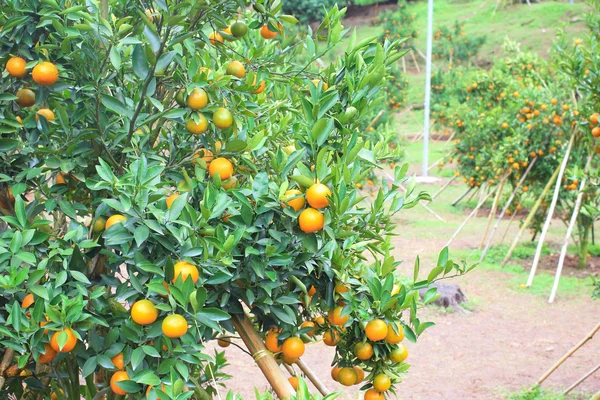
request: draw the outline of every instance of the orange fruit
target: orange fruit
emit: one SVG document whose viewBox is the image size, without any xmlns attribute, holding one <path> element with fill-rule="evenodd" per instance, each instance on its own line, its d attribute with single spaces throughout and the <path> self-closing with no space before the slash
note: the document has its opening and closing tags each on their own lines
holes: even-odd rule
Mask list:
<svg viewBox="0 0 600 400">
<path fill-rule="evenodd" d="M 96 219 L 93 225 L 93 231 L 94 233 L 98 233 L 105 229 L 106 224 L 106 220 L 104 218 L 100 217 L 101 218 Z"/>
<path fill-rule="evenodd" d="M 236 60 L 234 60 L 227 66 L 226 71 L 227 74 L 232 75 L 238 78 L 242 79 L 245 75 L 246 71 L 244 65 L 240 62 Z"/>
<path fill-rule="evenodd" d="M 273 352 L 274 353 L 280 352 L 283 346 L 279 345 L 278 339 L 279 333 L 274 329 L 270 329 L 267 333 L 265 337 L 265 345 L 269 351 Z"/>
<path fill-rule="evenodd" d="M 350 386 L 355 385 L 358 379 L 358 376 L 354 368 L 345 367 L 340 369 L 337 376 L 337 381 L 341 384 L 345 386 Z"/>
<path fill-rule="evenodd" d="M 281 356 L 281 361 L 286 364 L 291 365 L 297 363 L 298 359 L 299 358 L 291 358 L 284 355 Z"/>
<path fill-rule="evenodd" d="M 190 94 L 187 98 L 187 104 L 190 109 L 195 110 L 200 110 L 204 108 L 208 103 L 208 96 L 204 89 L 198 88 L 194 88 Z"/>
<path fill-rule="evenodd" d="M 404 345 L 400 344 L 395 348 L 391 351 L 389 358 L 392 362 L 397 363 L 403 362 L 408 356 L 408 351 Z"/>
<path fill-rule="evenodd" d="M 217 128 L 222 129 L 227 129 L 232 125 L 233 121 L 233 117 L 230 111 L 226 109 L 221 107 L 216 110 L 213 115 L 213 122 Z"/>
<path fill-rule="evenodd" d="M 260 32 L 261 36 L 265 39 L 272 39 L 276 37 L 278 32 L 274 32 L 270 30 L 267 24 L 266 24 L 261 27 Z"/>
<path fill-rule="evenodd" d="M 391 324 L 389 325 L 388 326 L 388 331 L 385 339 L 387 343 L 388 343 L 393 345 L 401 342 L 404 338 L 403 328 L 400 324 L 396 324 L 397 334 L 394 328 Z"/>
<path fill-rule="evenodd" d="M 290 190 L 287 190 L 284 195 L 284 203 L 282 206 L 284 209 L 287 205 L 291 207 L 296 211 L 300 210 L 304 207 L 305 203 L 305 199 L 301 191 L 294 189 Z"/>
<path fill-rule="evenodd" d="M 317 210 L 313 208 L 307 208 L 300 214 L 299 219 L 299 225 L 301 230 L 305 233 L 311 233 L 319 231 L 324 228 L 324 215 Z"/>
<path fill-rule="evenodd" d="M 383 394 L 372 388 L 366 391 L 364 396 L 364 400 L 384 400 L 385 398 Z"/>
<path fill-rule="evenodd" d="M 199 272 L 196 266 L 188 262 L 184 261 L 179 261 L 174 266 L 174 277 L 171 283 L 175 283 L 179 276 L 181 276 L 181 280 L 184 281 L 190 276 L 195 285 L 199 278 Z"/>
<path fill-rule="evenodd" d="M 152 390 L 153 386 L 151 385 L 149 385 L 146 390 L 146 398 L 150 398 L 150 391 Z M 161 384 L 161 389 L 160 389 L 164 394 L 165 390 L 165 385 L 163 384 Z M 153 398 L 158 398 L 158 396 L 154 396 Z"/>
<path fill-rule="evenodd" d="M 373 383 L 373 388 L 379 392 L 384 392 L 390 389 L 391 385 L 391 380 L 387 375 L 383 374 L 379 374 L 374 378 Z"/>
<path fill-rule="evenodd" d="M 55 359 L 57 355 L 57 351 L 53 349 L 51 345 L 48 343 L 44 343 L 44 346 L 45 350 L 44 354 L 40 354 L 37 362 L 41 364 L 46 364 L 50 363 Z"/>
<path fill-rule="evenodd" d="M 349 315 L 342 316 L 343 307 L 339 306 L 329 311 L 328 315 L 328 319 L 331 324 L 334 325 L 342 326 L 346 324 L 349 319 Z"/>
<path fill-rule="evenodd" d="M 217 342 L 218 345 L 223 348 L 229 347 L 231 343 L 229 338 L 219 338 Z"/>
<path fill-rule="evenodd" d="M 43 109 L 38 110 L 36 114 L 36 121 L 40 120 L 39 119 L 39 115 L 41 115 L 49 122 L 54 120 L 55 119 L 55 115 L 54 112 L 49 109 L 45 108 L 41 108 Z"/>
<path fill-rule="evenodd" d="M 325 320 L 323 316 L 317 316 L 314 320 L 314 321 L 316 325 L 321 327 L 325 326 Z"/>
<path fill-rule="evenodd" d="M 237 178 L 234 176 L 222 183 L 222 188 L 226 190 L 228 190 L 236 187 L 237 185 Z"/>
<path fill-rule="evenodd" d="M 323 338 L 323 342 L 328 346 L 336 346 L 340 339 L 338 332 L 334 330 L 329 330 L 324 333 Z"/>
<path fill-rule="evenodd" d="M 162 331 L 164 335 L 170 338 L 178 338 L 182 336 L 187 332 L 188 328 L 188 324 L 186 320 L 182 315 L 177 314 L 173 314 L 168 316 L 163 320 L 162 325 Z"/>
<path fill-rule="evenodd" d="M 299 381 L 297 376 L 291 376 L 293 377 L 289 377 L 288 380 L 290 384 L 293 388 L 293 389 L 297 391 L 299 387 Z"/>
<path fill-rule="evenodd" d="M 69 352 L 74 349 L 77 343 L 77 337 L 73 333 L 73 332 L 70 328 L 66 328 L 61 331 L 56 331 L 51 338 L 50 344 L 55 351 L 60 352 Z M 62 333 L 66 333 L 67 337 L 67 340 L 61 349 L 58 342 L 59 335 L 60 337 Z"/>
<path fill-rule="evenodd" d="M 263 92 L 266 87 L 266 85 L 264 81 L 261 81 L 258 87 L 258 88 L 251 92 L 253 94 L 259 94 Z M 255 79 L 252 86 L 255 86 L 256 84 L 256 79 Z"/>
<path fill-rule="evenodd" d="M 32 73 L 33 80 L 39 85 L 44 86 L 50 86 L 54 84 L 58 79 L 59 75 L 58 70 L 54 64 L 49 62 L 41 62 L 34 67 Z"/>
<path fill-rule="evenodd" d="M 148 325 L 153 323 L 157 320 L 159 312 L 155 305 L 149 300 L 146 299 L 135 302 L 131 308 L 131 314 L 133 321 L 140 325 Z"/>
<path fill-rule="evenodd" d="M 397 294 L 399 294 L 400 290 L 400 286 L 398 284 L 394 284 L 392 289 L 391 294 L 393 296 Z"/>
<path fill-rule="evenodd" d="M 590 122 L 593 124 L 598 124 L 600 119 L 600 114 L 596 113 L 595 113 L 590 116 Z"/>
<path fill-rule="evenodd" d="M 126 393 L 129 393 L 122 389 L 116 384 L 118 382 L 131 380 L 126 371 L 116 371 L 112 376 L 110 380 L 110 385 L 111 389 L 116 395 L 120 395 L 122 396 L 128 394 Z"/>
<path fill-rule="evenodd" d="M 379 319 L 371 320 L 367 325 L 365 329 L 366 335 L 370 341 L 379 341 L 385 339 L 388 333 L 388 326 L 383 320 Z"/>
<path fill-rule="evenodd" d="M 187 131 L 193 134 L 201 134 L 207 131 L 208 127 L 208 121 L 204 115 L 203 114 L 199 114 L 199 120 L 197 124 L 193 119 L 188 120 L 186 123 L 186 127 Z"/>
<path fill-rule="evenodd" d="M 41 328 L 50 322 L 48 320 L 46 321 L 41 321 L 40 324 L 40 328 Z M 44 329 L 44 334 L 47 335 L 48 335 L 49 331 L 48 329 Z M 48 319 L 47 317 L 45 318 Z"/>
<path fill-rule="evenodd" d="M 176 193 L 174 193 L 167 197 L 166 202 L 167 208 L 170 209 L 173 203 L 180 195 Z"/>
<path fill-rule="evenodd" d="M 313 286 L 311 285 L 308 291 L 308 295 L 312 297 L 313 296 L 317 293 L 317 289 Z"/>
<path fill-rule="evenodd" d="M 217 158 L 210 162 L 209 169 L 209 173 L 212 179 L 217 173 L 219 176 L 221 181 L 223 182 L 229 179 L 233 175 L 234 171 L 233 165 L 228 159 L 224 158 Z"/>
<path fill-rule="evenodd" d="M 214 155 L 213 154 L 210 150 L 204 149 L 200 148 L 202 149 L 197 150 L 194 155 L 192 160 L 192 164 L 196 164 L 196 159 L 202 157 L 206 164 L 208 164 L 214 159 Z"/>
<path fill-rule="evenodd" d="M 224 42 L 224 38 L 223 37 L 220 33 L 216 32 L 214 32 L 209 35 L 209 40 L 212 45 L 216 45 L 218 43 L 222 43 Z"/>
<path fill-rule="evenodd" d="M 315 323 L 311 321 L 304 321 L 300 326 L 300 328 L 308 328 L 312 329 L 310 331 L 306 333 L 310 338 L 314 337 L 315 332 L 314 332 L 316 327 Z"/>
<path fill-rule="evenodd" d="M 118 353 L 118 354 L 112 357 L 111 360 L 111 361 L 118 370 L 123 370 L 124 368 L 124 364 L 123 353 Z"/>
<path fill-rule="evenodd" d="M 334 381 L 336 381 L 338 380 L 338 376 L 339 372 L 341 369 L 342 368 L 338 366 L 334 366 L 331 371 L 331 376 Z"/>
<path fill-rule="evenodd" d="M 52 392 L 50 397 L 51 399 L 52 400 L 57 400 L 59 398 L 59 394 L 55 392 Z M 59 389 L 60 394 L 63 395 L 64 395 L 64 391 L 61 389 Z"/>
<path fill-rule="evenodd" d="M 229 28 L 231 32 L 232 35 L 237 38 L 240 38 L 246 35 L 248 31 L 248 27 L 244 22 L 240 21 L 236 21 L 236 22 L 232 24 Z"/>
<path fill-rule="evenodd" d="M 335 292 L 338 293 L 344 293 L 349 291 L 349 288 L 344 284 L 340 282 L 336 282 L 335 288 Z"/>
<path fill-rule="evenodd" d="M 290 337 L 285 339 L 282 345 L 282 351 L 283 355 L 289 358 L 299 358 L 304 354 L 305 348 L 304 342 L 298 337 Z"/>
<path fill-rule="evenodd" d="M 318 88 L 319 84 L 321 81 L 318 79 L 314 79 L 310 81 Z M 323 91 L 327 91 L 328 89 L 328 84 L 324 82 L 322 83 Z"/>
<path fill-rule="evenodd" d="M 105 229 L 108 229 L 115 224 L 127 221 L 127 218 L 124 216 L 119 214 L 115 214 L 108 218 L 105 225 Z M 58 182 L 58 175 L 57 177 L 57 184 Z"/>
<path fill-rule="evenodd" d="M 35 93 L 29 89 L 21 89 L 15 93 L 17 98 L 16 102 L 19 106 L 24 108 L 26 107 L 30 107 L 34 105 L 36 100 Z"/>
<path fill-rule="evenodd" d="M 357 374 L 357 379 L 356 384 L 358 384 L 362 382 L 364 380 L 365 374 L 364 370 L 359 366 L 354 366 L 354 369 Z"/>
<path fill-rule="evenodd" d="M 332 196 L 329 188 L 325 185 L 321 183 L 317 183 L 308 188 L 306 195 L 306 200 L 310 206 L 316 209 L 320 209 L 328 206 L 329 202 L 328 197 Z"/>
<path fill-rule="evenodd" d="M 373 348 L 371 344 L 367 342 L 364 343 L 360 342 L 355 344 L 354 349 L 354 353 L 359 360 L 364 360 L 362 361 L 369 360 L 373 355 Z"/>
<path fill-rule="evenodd" d="M 12 76 L 18 78 L 22 78 L 27 74 L 26 66 L 27 62 L 23 58 L 19 57 L 11 57 L 6 64 L 6 71 Z"/>
<path fill-rule="evenodd" d="M 25 309 L 26 309 L 31 306 L 34 302 L 34 298 L 33 294 L 29 293 L 24 298 L 21 304 L 21 307 Z"/>
<path fill-rule="evenodd" d="M 600 127 L 596 127 L 592 129 L 592 135 L 595 137 L 600 137 Z"/>
</svg>

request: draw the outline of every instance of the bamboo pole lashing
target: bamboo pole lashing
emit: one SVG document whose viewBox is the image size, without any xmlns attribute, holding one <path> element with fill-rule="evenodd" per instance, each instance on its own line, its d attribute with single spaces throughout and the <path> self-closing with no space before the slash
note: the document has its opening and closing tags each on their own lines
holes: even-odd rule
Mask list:
<svg viewBox="0 0 600 400">
<path fill-rule="evenodd" d="M 491 223 L 496 213 L 498 204 L 500 200 L 505 182 L 508 175 L 507 177 L 501 181 L 497 190 L 488 218 L 485 229 L 482 236 L 479 247 L 480 251 L 484 245 L 487 234 L 491 225 Z"/>
</svg>

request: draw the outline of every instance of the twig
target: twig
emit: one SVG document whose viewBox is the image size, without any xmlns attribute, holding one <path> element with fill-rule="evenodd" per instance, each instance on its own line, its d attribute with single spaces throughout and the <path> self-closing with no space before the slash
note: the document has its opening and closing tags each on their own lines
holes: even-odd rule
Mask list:
<svg viewBox="0 0 600 400">
<path fill-rule="evenodd" d="M 5 383 L 6 379 L 4 376 L 4 374 L 6 370 L 9 366 L 12 361 L 14 354 L 14 350 L 9 348 L 6 348 L 1 362 L 0 363 L 0 390 L 2 389 Z"/>
<path fill-rule="evenodd" d="M 486 195 L 483 198 L 471 212 L 465 220 L 459 227 L 452 236 L 446 244 L 445 247 L 448 247 L 456 237 L 462 230 L 469 220 L 476 214 L 479 209 L 491 195 L 495 193 L 496 192 L 492 190 Z"/>
</svg>

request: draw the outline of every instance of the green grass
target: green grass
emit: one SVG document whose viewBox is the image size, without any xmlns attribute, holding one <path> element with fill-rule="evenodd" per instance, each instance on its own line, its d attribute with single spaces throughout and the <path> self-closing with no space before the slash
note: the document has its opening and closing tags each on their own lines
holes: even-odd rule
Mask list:
<svg viewBox="0 0 600 400">
<path fill-rule="evenodd" d="M 505 393 L 504 397 L 509 400 L 588 400 L 592 395 L 592 393 L 584 393 L 576 392 L 570 393 L 566 396 L 561 393 L 563 392 L 550 389 L 542 389 L 538 387 L 527 389 L 522 389 L 521 391 L 512 393 Z"/>
</svg>

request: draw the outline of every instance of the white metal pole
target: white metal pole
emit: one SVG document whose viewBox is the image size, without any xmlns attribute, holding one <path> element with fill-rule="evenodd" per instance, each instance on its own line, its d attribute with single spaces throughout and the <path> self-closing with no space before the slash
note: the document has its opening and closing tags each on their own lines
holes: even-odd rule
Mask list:
<svg viewBox="0 0 600 400">
<path fill-rule="evenodd" d="M 428 0 L 428 24 L 426 58 L 426 77 L 424 111 L 424 138 L 423 161 L 423 169 L 422 174 L 425 178 L 428 174 L 428 155 L 429 141 L 430 119 L 431 76 L 432 70 L 432 50 L 433 10 L 434 4 L 433 0 Z"/>
</svg>

